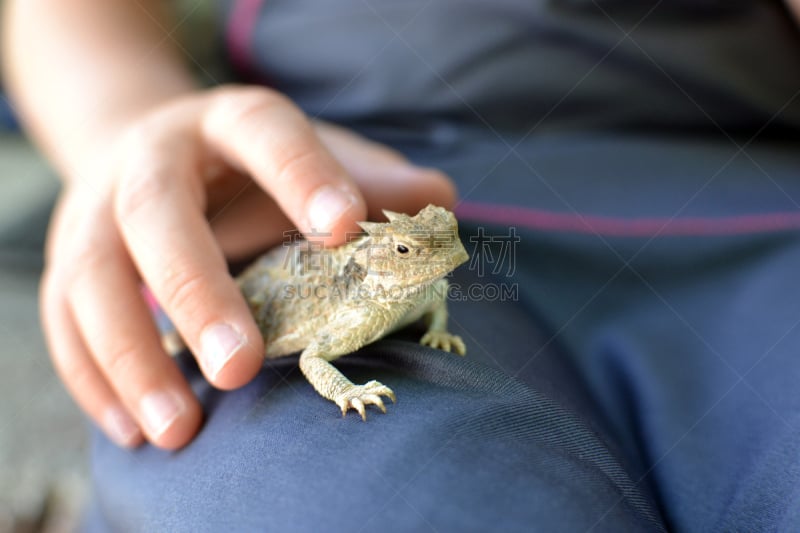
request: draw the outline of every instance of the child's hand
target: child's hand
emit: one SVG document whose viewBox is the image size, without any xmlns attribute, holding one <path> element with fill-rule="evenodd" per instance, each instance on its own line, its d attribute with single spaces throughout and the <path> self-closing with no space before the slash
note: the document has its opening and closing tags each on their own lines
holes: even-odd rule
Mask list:
<svg viewBox="0 0 800 533">
<path fill-rule="evenodd" d="M 279 241 L 284 231 L 292 227 L 333 233 L 327 244 L 343 243 L 346 231 L 358 231 L 354 223 L 383 208 L 413 212 L 430 202 L 449 207 L 455 199 L 450 180 L 435 171 L 413 167 L 397 153 L 333 126 L 312 125 L 296 107 L 273 91 L 257 88 L 227 87 L 186 97 L 160 107 L 130 127 L 74 179 L 63 193 L 51 226 L 41 296 L 43 320 L 54 364 L 77 402 L 114 441 L 125 446 L 136 446 L 144 438 L 163 448 L 183 447 L 198 430 L 202 418 L 200 406 L 176 366 L 165 353 L 139 289 L 144 282 L 169 314 L 211 384 L 231 390 L 251 380 L 262 365 L 263 342 L 247 307 L 227 269 L 225 257 L 242 258 Z"/>
</svg>

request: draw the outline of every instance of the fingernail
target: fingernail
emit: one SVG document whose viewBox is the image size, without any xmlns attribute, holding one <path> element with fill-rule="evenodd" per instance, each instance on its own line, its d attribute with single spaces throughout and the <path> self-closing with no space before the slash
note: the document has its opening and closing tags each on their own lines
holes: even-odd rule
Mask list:
<svg viewBox="0 0 800 533">
<path fill-rule="evenodd" d="M 208 326 L 201 335 L 201 356 L 205 368 L 211 379 L 215 378 L 228 362 L 245 343 L 245 339 L 230 326 L 223 323 Z"/>
<path fill-rule="evenodd" d="M 111 407 L 106 410 L 103 419 L 103 426 L 107 434 L 114 442 L 120 446 L 126 447 L 130 446 L 139 438 L 140 434 L 139 428 L 131 416 L 121 407 Z"/>
<path fill-rule="evenodd" d="M 182 399 L 175 393 L 171 391 L 155 391 L 144 396 L 140 401 L 140 408 L 144 423 L 147 427 L 148 433 L 151 437 L 155 437 L 159 436 L 165 432 L 185 410 L 185 405 Z"/>
<path fill-rule="evenodd" d="M 328 231 L 332 226 L 342 215 L 349 208 L 356 203 L 355 197 L 351 194 L 347 192 L 330 185 L 325 185 L 316 190 L 308 203 L 307 213 L 310 227 L 310 229 L 318 231 Z"/>
</svg>

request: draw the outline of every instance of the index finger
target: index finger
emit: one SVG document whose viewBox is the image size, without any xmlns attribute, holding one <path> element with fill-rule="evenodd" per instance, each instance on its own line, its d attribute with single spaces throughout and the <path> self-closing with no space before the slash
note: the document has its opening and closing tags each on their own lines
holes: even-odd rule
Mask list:
<svg viewBox="0 0 800 533">
<path fill-rule="evenodd" d="M 322 238 L 324 244 L 333 245 L 344 242 L 347 232 L 360 232 L 355 222 L 366 219 L 366 206 L 357 186 L 342 167 L 323 145 L 311 124 L 302 112 L 283 96 L 263 88 L 244 88 L 235 90 L 227 89 L 213 95 L 201 127 L 202 135 L 230 164 L 242 167 L 274 200 L 302 233 L 331 234 Z"/>
</svg>

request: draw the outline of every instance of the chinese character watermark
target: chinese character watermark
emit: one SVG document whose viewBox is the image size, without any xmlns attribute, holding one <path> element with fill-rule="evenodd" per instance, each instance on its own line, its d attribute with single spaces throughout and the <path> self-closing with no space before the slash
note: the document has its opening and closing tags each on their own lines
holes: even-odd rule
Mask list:
<svg viewBox="0 0 800 533">
<path fill-rule="evenodd" d="M 477 277 L 485 277 L 487 266 L 491 266 L 491 275 L 498 275 L 505 270 L 505 276 L 510 277 L 514 275 L 516 266 L 516 253 L 517 245 L 521 239 L 516 232 L 516 227 L 508 227 L 508 234 L 488 235 L 483 227 L 478 227 L 477 234 L 469 236 L 469 242 L 475 244 L 475 250 L 470 259 L 469 269 L 476 271 Z"/>
</svg>

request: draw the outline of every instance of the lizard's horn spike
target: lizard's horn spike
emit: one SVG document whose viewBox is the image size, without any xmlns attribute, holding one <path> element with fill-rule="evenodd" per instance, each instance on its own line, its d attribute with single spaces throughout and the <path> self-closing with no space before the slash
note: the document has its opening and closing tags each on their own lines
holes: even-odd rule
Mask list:
<svg viewBox="0 0 800 533">
<path fill-rule="evenodd" d="M 357 223 L 366 233 L 370 234 L 374 234 L 380 232 L 385 224 L 373 222 L 362 221 Z"/>
<path fill-rule="evenodd" d="M 393 222 L 401 217 L 407 216 L 406 215 L 388 210 L 385 209 L 381 211 L 387 219 L 391 222 Z"/>
</svg>

